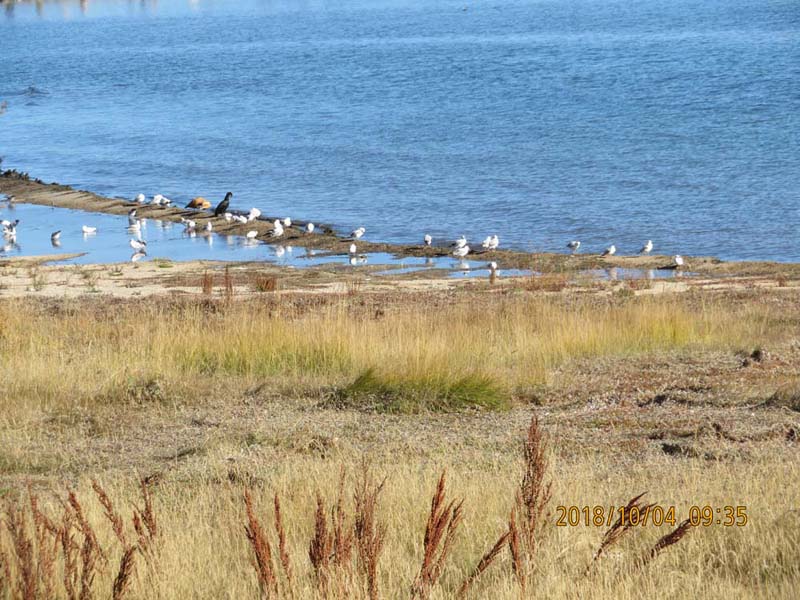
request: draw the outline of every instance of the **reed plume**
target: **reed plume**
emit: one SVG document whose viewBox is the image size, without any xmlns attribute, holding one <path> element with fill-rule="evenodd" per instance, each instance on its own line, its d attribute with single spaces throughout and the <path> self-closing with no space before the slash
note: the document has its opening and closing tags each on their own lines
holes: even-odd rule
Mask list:
<svg viewBox="0 0 800 600">
<path fill-rule="evenodd" d="M 507 543 L 511 535 L 510 531 L 505 531 L 498 539 L 494 545 L 481 559 L 476 567 L 462 584 L 456 597 L 460 599 L 466 597 L 471 587 L 484 571 L 486 571 L 497 558 Z"/>
<path fill-rule="evenodd" d="M 424 600 L 429 597 L 431 588 L 438 580 L 453 543 L 457 529 L 462 520 L 463 515 L 462 510 L 463 500 L 456 503 L 455 499 L 447 503 L 445 489 L 447 473 L 443 472 L 439 480 L 431 502 L 431 508 L 426 525 L 423 548 L 423 561 L 419 572 L 412 586 L 412 598 L 418 598 Z"/>
<path fill-rule="evenodd" d="M 130 547 L 125 531 L 123 518 L 114 508 L 113 503 L 103 488 L 96 480 L 92 480 L 92 487 L 96 494 L 104 510 L 104 514 L 112 526 L 112 530 L 122 546 L 127 551 Z"/>
<path fill-rule="evenodd" d="M 644 514 L 654 506 L 653 504 L 645 504 L 639 502 L 646 492 L 642 493 L 630 499 L 615 522 L 608 528 L 604 535 L 600 545 L 586 569 L 584 575 L 588 575 L 591 569 L 596 562 L 609 548 L 615 544 L 630 530 L 639 523 L 631 522 L 630 515 L 632 510 L 636 509 L 639 514 Z"/>
<path fill-rule="evenodd" d="M 378 522 L 377 517 L 379 497 L 385 483 L 385 478 L 379 485 L 373 481 L 368 465 L 366 461 L 362 463 L 360 476 L 354 496 L 355 508 L 355 536 L 360 568 L 367 585 L 367 592 L 370 600 L 377 600 L 379 596 L 378 575 L 378 565 L 385 541 L 386 527 L 384 523 Z"/>
<path fill-rule="evenodd" d="M 532 415 L 523 447 L 524 470 L 516 492 L 514 506 L 509 521 L 509 549 L 512 555 L 512 566 L 521 594 L 525 593 L 535 563 L 535 559 L 544 525 L 544 516 L 551 498 L 552 481 L 548 479 L 549 462 L 547 456 L 549 447 L 546 434 L 540 424 L 537 415 Z"/>
<path fill-rule="evenodd" d="M 118 572 L 113 584 L 112 593 L 112 600 L 122 600 L 128 592 L 131 582 L 135 565 L 135 557 L 138 550 L 135 546 L 131 546 L 126 549 L 121 558 Z"/>
<path fill-rule="evenodd" d="M 294 597 L 293 586 L 293 572 L 287 546 L 285 529 L 283 523 L 280 503 L 278 495 L 275 493 L 273 502 L 274 506 L 274 513 L 275 527 L 278 538 L 279 555 L 284 574 L 286 578 L 289 589 L 290 595 Z"/>
<path fill-rule="evenodd" d="M 318 586 L 321 592 L 326 593 L 328 584 L 330 560 L 333 548 L 333 543 L 332 538 L 328 531 L 324 500 L 319 492 L 317 492 L 314 532 L 309 549 L 309 558 L 317 578 Z"/>
<path fill-rule="evenodd" d="M 33 540 L 29 536 L 24 513 L 18 508 L 9 504 L 6 508 L 6 527 L 11 538 L 13 551 L 17 568 L 16 597 L 25 600 L 35 600 L 38 596 L 39 592 L 35 561 Z"/>
<path fill-rule="evenodd" d="M 254 511 L 250 491 L 245 487 L 244 494 L 244 500 L 246 509 L 247 523 L 245 527 L 246 536 L 252 548 L 254 557 L 252 562 L 258 576 L 262 597 L 269 598 L 278 596 L 278 583 L 272 561 L 272 552 L 270 544 Z"/>
<path fill-rule="evenodd" d="M 678 527 L 669 533 L 660 538 L 645 557 L 639 561 L 638 567 L 644 567 L 651 561 L 661 552 L 667 548 L 679 542 L 692 528 L 689 518 L 680 523 Z"/>
</svg>

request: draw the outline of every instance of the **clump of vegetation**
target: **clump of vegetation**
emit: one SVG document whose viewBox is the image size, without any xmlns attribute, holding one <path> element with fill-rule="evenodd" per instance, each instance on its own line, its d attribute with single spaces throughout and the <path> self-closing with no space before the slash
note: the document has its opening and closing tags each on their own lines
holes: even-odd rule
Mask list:
<svg viewBox="0 0 800 600">
<path fill-rule="evenodd" d="M 205 270 L 201 278 L 200 285 L 202 294 L 206 296 L 211 296 L 213 293 L 213 275 L 208 272 Z"/>
<path fill-rule="evenodd" d="M 265 293 L 269 293 L 278 291 L 278 277 L 271 275 L 255 274 L 253 278 L 253 289 L 258 292 Z"/>
<path fill-rule="evenodd" d="M 147 482 L 141 481 L 142 507 L 133 507 L 130 525 L 126 526 L 124 518 L 116 509 L 105 489 L 95 480 L 92 485 L 117 544 L 114 548 L 101 542 L 96 526 L 88 518 L 85 505 L 74 490 L 68 489 L 65 498 L 58 498 L 62 513 L 58 518 L 41 510 L 39 497 L 28 487 L 27 509 L 22 498 L 6 501 L 3 512 L 6 535 L 0 536 L 0 596 L 33 600 L 60 597 L 85 600 L 100 597 L 109 597 L 118 600 L 128 597 L 138 563 L 143 557 L 151 576 L 158 566 L 159 527 Z M 104 576 L 110 579 L 110 586 L 99 593 L 97 581 Z M 112 551 L 120 556 L 115 570 L 111 559 Z"/>
<path fill-rule="evenodd" d="M 766 400 L 765 405 L 771 407 L 780 407 L 787 408 L 796 412 L 800 412 L 800 380 L 795 380 L 783 385 L 778 389 Z"/>
<path fill-rule="evenodd" d="M 524 280 L 523 288 L 532 292 L 561 292 L 569 286 L 569 279 L 567 275 L 563 273 L 547 273 L 537 274 L 535 273 Z"/>
<path fill-rule="evenodd" d="M 459 376 L 442 373 L 427 373 L 422 376 L 407 376 L 392 374 L 381 374 L 376 369 L 370 368 L 361 373 L 352 383 L 340 389 L 336 397 L 336 402 L 344 406 L 394 413 L 415 413 L 423 410 L 442 411 L 450 411 L 477 408 L 496 410 L 505 410 L 511 407 L 511 395 L 502 384 L 490 376 L 476 373 Z"/>
</svg>

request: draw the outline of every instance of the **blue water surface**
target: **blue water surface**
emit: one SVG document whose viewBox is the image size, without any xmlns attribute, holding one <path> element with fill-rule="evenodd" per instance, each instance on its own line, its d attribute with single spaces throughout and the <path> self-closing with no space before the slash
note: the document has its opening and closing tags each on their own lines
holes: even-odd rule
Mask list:
<svg viewBox="0 0 800 600">
<path fill-rule="evenodd" d="M 570 239 L 580 239 L 587 252 L 615 243 L 621 253 L 635 252 L 646 239 L 654 239 L 655 252 L 743 259 L 800 260 L 800 4 L 794 0 L 491 0 L 272 1 L 268 0 L 95 0 L 5 3 L 0 14 L 0 101 L 8 104 L 0 119 L 0 152 L 5 166 L 116 197 L 161 193 L 184 201 L 198 194 L 217 200 L 231 189 L 236 207 L 336 224 L 345 231 L 363 224 L 372 240 L 415 243 L 426 233 L 449 240 L 463 233 L 475 240 L 497 232 L 503 245 L 532 250 L 561 250 Z"/>
</svg>

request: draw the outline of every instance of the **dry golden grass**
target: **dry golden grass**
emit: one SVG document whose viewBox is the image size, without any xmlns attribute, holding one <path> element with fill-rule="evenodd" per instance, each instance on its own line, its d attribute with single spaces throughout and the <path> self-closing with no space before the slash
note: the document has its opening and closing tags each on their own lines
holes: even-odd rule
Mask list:
<svg viewBox="0 0 800 600">
<path fill-rule="evenodd" d="M 453 409 L 472 404 L 501 408 L 530 388 L 550 382 L 553 370 L 574 359 L 631 356 L 670 350 L 752 347 L 787 334 L 773 307 L 758 304 L 730 305 L 674 297 L 625 299 L 603 298 L 550 299 L 539 297 L 504 297 L 489 301 L 390 306 L 374 311 L 348 295 L 309 311 L 301 305 L 275 302 L 232 302 L 229 295 L 225 301 L 182 302 L 154 301 L 110 305 L 77 300 L 51 306 L 23 300 L 0 302 L 0 378 L 4 381 L 7 410 L 13 413 L 30 409 L 156 401 L 168 396 L 187 396 L 224 376 L 228 388 L 268 380 L 274 389 L 348 389 L 359 377 L 369 373 L 369 385 L 350 389 L 353 401 L 401 411 L 437 408 Z M 399 395 L 405 402 L 392 402 Z"/>
<path fill-rule="evenodd" d="M 648 298 L 553 298 L 527 295 L 431 296 L 410 304 L 363 293 L 326 299 L 265 295 L 265 301 L 210 300 L 110 304 L 99 302 L 0 302 L 0 372 L 6 393 L 0 428 L 0 496 L 4 505 L 0 537 L 0 598 L 102 597 L 125 598 L 409 598 L 630 598 L 793 597 L 800 580 L 800 525 L 795 413 L 779 405 L 744 409 L 740 398 L 706 418 L 698 404 L 682 404 L 686 389 L 692 403 L 723 380 L 738 391 L 790 376 L 797 310 L 759 295 L 748 300 L 711 296 Z M 675 525 L 556 527 L 557 506 L 621 506 L 646 489 L 648 503 L 676 507 Z M 514 407 L 508 412 L 429 413 L 442 392 L 471 377 L 482 377 L 506 392 Z M 372 394 L 418 395 L 420 414 L 386 415 L 336 407 L 329 390 L 346 390 L 369 369 L 375 374 Z M 746 505 L 749 522 L 745 527 L 680 527 L 692 506 Z M 587 386 L 592 399 L 569 410 L 554 404 L 535 410 L 539 417 L 525 433 L 530 408 L 520 407 L 530 386 L 562 389 L 573 398 Z M 670 457 L 661 450 L 662 439 L 700 447 L 696 453 Z M 737 350 L 768 347 L 765 359 L 742 366 Z M 611 389 L 629 402 L 603 406 L 598 392 Z M 637 404 L 639 387 L 663 400 Z M 466 395 L 464 401 L 444 408 L 482 405 Z M 777 389 L 766 385 L 760 393 L 761 403 Z M 596 373 L 576 379 L 588 364 Z"/>
<path fill-rule="evenodd" d="M 343 477 L 336 462 L 314 459 L 255 464 L 248 489 L 226 477 L 211 463 L 193 477 L 177 476 L 150 487 L 121 476 L 112 484 L 82 482 L 60 502 L 50 493 L 40 494 L 27 510 L 24 490 L 7 494 L 0 550 L 7 575 L 6 597 L 37 598 L 68 597 L 203 598 L 234 597 L 314 598 L 479 597 L 507 598 L 534 597 L 544 590 L 553 598 L 609 598 L 790 597 L 800 578 L 795 551 L 800 538 L 800 519 L 792 507 L 800 499 L 796 486 L 779 490 L 768 481 L 797 481 L 800 469 L 795 459 L 726 464 L 697 461 L 641 461 L 637 470 L 610 469 L 589 459 L 562 462 L 550 453 L 553 497 L 540 524 L 535 559 L 527 570 L 527 593 L 523 593 L 509 547 L 510 530 L 503 533 L 516 491 L 533 469 L 522 450 L 490 468 L 450 464 L 448 492 L 434 465 L 387 465 L 381 468 L 381 502 L 371 518 L 380 520 L 381 545 L 359 549 L 359 525 L 369 510 L 359 496 L 364 487 L 364 463 L 347 460 Z M 743 527 L 640 526 L 629 528 L 624 538 L 608 545 L 599 526 L 556 527 L 552 516 L 556 505 L 625 505 L 625 495 L 646 485 L 652 499 L 663 505 L 675 504 L 680 519 L 695 504 L 746 503 L 750 521 Z M 104 497 L 121 506 L 134 505 L 133 518 L 123 518 L 125 535 L 116 534 L 117 520 Z M 587 574 L 599 547 L 604 547 L 604 558 Z M 279 513 L 265 509 L 281 497 Z M 364 564 L 364 553 L 374 558 L 374 568 Z M 274 519 L 274 532 L 260 524 Z M 377 488 L 367 479 L 367 490 Z"/>
</svg>

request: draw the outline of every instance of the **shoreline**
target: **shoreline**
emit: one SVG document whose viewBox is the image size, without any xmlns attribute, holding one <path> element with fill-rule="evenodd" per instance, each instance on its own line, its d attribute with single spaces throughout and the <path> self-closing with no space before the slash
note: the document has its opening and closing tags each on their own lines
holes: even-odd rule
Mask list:
<svg viewBox="0 0 800 600">
<path fill-rule="evenodd" d="M 300 229 L 308 222 L 296 220 L 279 239 L 270 238 L 274 216 L 263 216 L 247 224 L 227 222 L 222 218 L 216 218 L 210 211 L 178 207 L 163 207 L 137 203 L 131 200 L 107 197 L 59 183 L 47 183 L 15 170 L 0 171 L 0 193 L 14 198 L 14 202 L 124 216 L 135 206 L 140 217 L 180 223 L 181 218 L 193 218 L 201 229 L 210 220 L 214 225 L 214 233 L 244 237 L 247 231 L 258 230 L 258 241 L 268 244 L 293 243 L 334 255 L 347 255 L 352 239 L 337 235 L 329 225 L 317 224 L 317 230 L 311 235 Z M 571 273 L 616 267 L 629 269 L 656 270 L 662 269 L 671 261 L 671 257 L 663 255 L 602 257 L 598 255 L 545 252 L 535 253 L 512 249 L 488 250 L 481 249 L 468 255 L 466 260 L 497 261 L 501 269 L 527 269 L 544 274 L 559 273 Z M 800 278 L 800 263 L 765 261 L 726 261 L 713 257 L 683 256 L 686 260 L 685 271 L 704 276 L 763 276 L 770 275 Z M 358 243 L 359 253 L 389 253 L 399 258 L 412 257 L 451 257 L 451 246 L 430 246 L 374 242 L 361 239 Z"/>
</svg>

